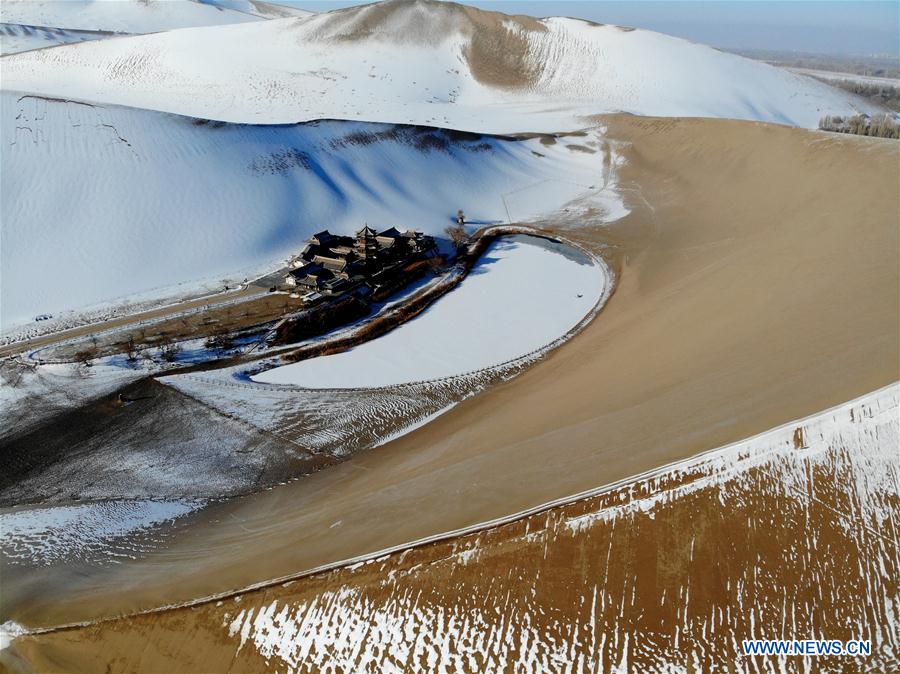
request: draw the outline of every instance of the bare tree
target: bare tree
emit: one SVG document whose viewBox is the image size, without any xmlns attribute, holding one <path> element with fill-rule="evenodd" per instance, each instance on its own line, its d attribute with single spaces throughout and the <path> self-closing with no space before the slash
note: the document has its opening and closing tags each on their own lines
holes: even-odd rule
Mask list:
<svg viewBox="0 0 900 674">
<path fill-rule="evenodd" d="M 136 345 L 135 340 L 133 335 L 129 335 L 126 345 L 125 353 L 129 362 L 135 362 L 137 359 L 139 350 Z"/>
<path fill-rule="evenodd" d="M 427 258 L 427 262 L 432 273 L 437 274 L 443 271 L 444 265 L 444 261 L 443 257 L 438 255 Z"/>
<path fill-rule="evenodd" d="M 177 358 L 177 356 L 182 350 L 180 345 L 174 341 L 170 335 L 165 334 L 160 337 L 160 352 L 164 360 L 168 362 L 174 362 Z"/>
<path fill-rule="evenodd" d="M 220 329 L 206 340 L 205 345 L 208 348 L 223 351 L 232 348 L 234 343 L 233 338 L 226 330 Z"/>
<path fill-rule="evenodd" d="M 445 233 L 453 244 L 458 248 L 468 243 L 469 237 L 462 225 L 453 225 L 445 228 Z"/>
<path fill-rule="evenodd" d="M 76 352 L 75 355 L 75 360 L 84 366 L 89 368 L 92 364 L 92 362 L 97 356 L 97 352 L 96 347 L 90 346 Z"/>
</svg>

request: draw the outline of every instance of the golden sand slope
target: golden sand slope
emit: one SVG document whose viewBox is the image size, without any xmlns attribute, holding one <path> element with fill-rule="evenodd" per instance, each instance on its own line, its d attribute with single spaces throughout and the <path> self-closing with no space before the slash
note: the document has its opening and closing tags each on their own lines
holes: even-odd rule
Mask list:
<svg viewBox="0 0 900 674">
<path fill-rule="evenodd" d="M 609 228 L 579 217 L 565 235 L 606 253 L 620 274 L 618 289 L 595 321 L 570 342 L 518 378 L 463 403 L 425 427 L 397 441 L 294 484 L 233 503 L 161 554 L 59 587 L 36 582 L 8 616 L 26 625 L 50 624 L 135 610 L 224 591 L 498 517 L 604 484 L 731 442 L 877 389 L 898 379 L 898 259 L 900 142 L 825 134 L 769 125 L 715 120 L 668 120 L 622 117 L 607 120 L 610 137 L 621 141 L 627 162 L 619 178 L 633 213 Z"/>
<path fill-rule="evenodd" d="M 397 553 L 369 562 L 203 605 L 20 639 L 14 643 L 7 664 L 44 671 L 169 672 L 229 671 L 372 672 L 710 671 L 715 667 L 739 672 L 894 671 L 900 666 L 900 586 L 900 562 L 896 526 L 900 513 L 898 440 L 900 387 L 895 385 L 828 412 L 605 490 L 595 495 L 490 530 Z M 870 640 L 873 654 L 866 658 L 745 657 L 739 652 L 743 638 Z"/>
</svg>

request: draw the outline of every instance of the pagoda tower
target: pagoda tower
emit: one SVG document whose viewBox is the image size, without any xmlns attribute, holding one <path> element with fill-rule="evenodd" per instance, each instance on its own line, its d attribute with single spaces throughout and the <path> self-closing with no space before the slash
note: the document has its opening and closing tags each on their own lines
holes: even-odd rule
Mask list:
<svg viewBox="0 0 900 674">
<path fill-rule="evenodd" d="M 373 266 L 379 251 L 380 247 L 376 239 L 377 232 L 366 224 L 362 229 L 356 232 L 356 241 L 354 245 L 354 249 L 359 259 L 367 271 Z"/>
<path fill-rule="evenodd" d="M 367 226 L 356 232 L 356 240 L 354 247 L 359 257 L 363 259 L 371 259 L 375 257 L 380 247 L 376 239 L 377 231 Z"/>
</svg>

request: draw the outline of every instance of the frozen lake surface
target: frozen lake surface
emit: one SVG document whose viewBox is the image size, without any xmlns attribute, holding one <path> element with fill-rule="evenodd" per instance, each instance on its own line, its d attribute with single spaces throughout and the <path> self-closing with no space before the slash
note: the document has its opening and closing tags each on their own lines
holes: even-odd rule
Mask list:
<svg viewBox="0 0 900 674">
<path fill-rule="evenodd" d="M 378 338 L 343 353 L 320 357 L 276 368 L 256 375 L 253 380 L 263 383 L 286 384 L 312 388 L 372 388 L 447 377 L 497 365 L 525 355 L 546 346 L 576 326 L 594 307 L 604 294 L 610 282 L 606 268 L 574 248 L 529 236 L 502 237 L 490 245 L 468 276 L 462 283 L 415 319 Z"/>
</svg>

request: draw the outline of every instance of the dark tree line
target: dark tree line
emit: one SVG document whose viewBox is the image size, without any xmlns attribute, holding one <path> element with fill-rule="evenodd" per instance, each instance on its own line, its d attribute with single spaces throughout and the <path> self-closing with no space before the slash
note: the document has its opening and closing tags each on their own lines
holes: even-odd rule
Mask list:
<svg viewBox="0 0 900 674">
<path fill-rule="evenodd" d="M 819 129 L 828 131 L 875 137 L 900 139 L 900 123 L 894 115 L 887 113 L 881 115 L 869 116 L 864 114 L 851 116 L 833 116 L 829 115 L 822 118 L 819 123 Z"/>
<path fill-rule="evenodd" d="M 816 78 L 826 83 L 875 102 L 895 111 L 900 111 L 900 87 L 880 83 L 855 81 L 851 80 Z"/>
<path fill-rule="evenodd" d="M 275 343 L 284 344 L 296 342 L 321 335 L 335 328 L 363 317 L 370 312 L 370 305 L 361 298 L 351 296 L 336 302 L 326 304 L 311 310 L 296 318 L 286 321 L 276 330 Z"/>
</svg>

